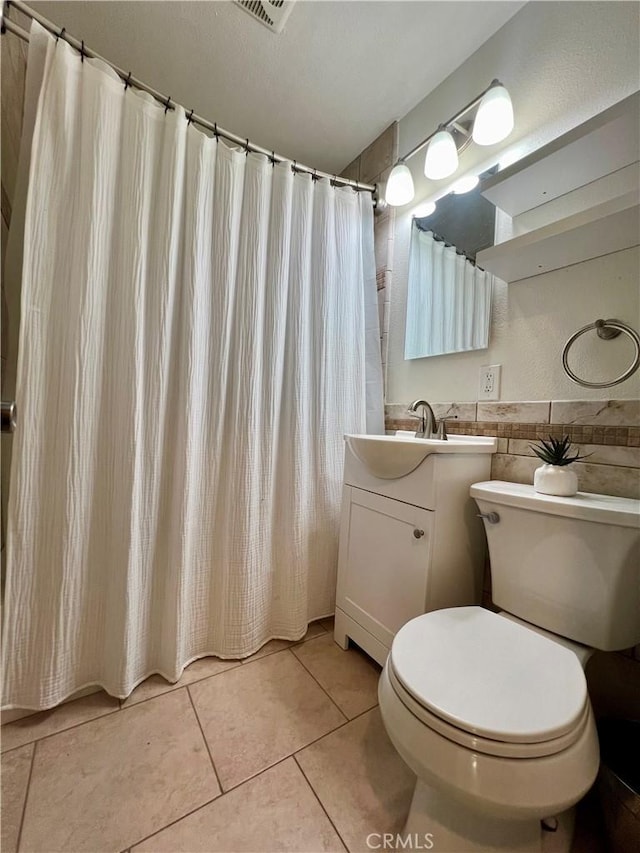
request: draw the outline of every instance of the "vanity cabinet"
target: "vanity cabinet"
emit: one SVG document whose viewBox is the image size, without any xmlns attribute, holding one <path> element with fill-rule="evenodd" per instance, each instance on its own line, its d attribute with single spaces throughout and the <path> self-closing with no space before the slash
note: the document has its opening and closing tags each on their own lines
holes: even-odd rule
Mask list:
<svg viewBox="0 0 640 853">
<path fill-rule="evenodd" d="M 402 477 L 385 479 L 374 476 L 346 441 L 334 637 L 341 648 L 347 648 L 350 638 L 382 665 L 385 660 L 396 632 L 409 620 L 429 610 L 480 603 L 485 549 L 484 533 L 475 503 L 469 496 L 470 484 L 490 479 L 491 449 L 483 448 L 483 453 L 431 453 L 412 471 Z"/>
</svg>

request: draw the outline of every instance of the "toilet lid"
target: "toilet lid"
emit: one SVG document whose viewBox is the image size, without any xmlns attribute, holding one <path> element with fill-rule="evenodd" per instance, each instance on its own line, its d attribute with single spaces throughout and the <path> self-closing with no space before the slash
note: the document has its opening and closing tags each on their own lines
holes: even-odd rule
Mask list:
<svg viewBox="0 0 640 853">
<path fill-rule="evenodd" d="M 410 621 L 395 635 L 390 655 L 390 663 L 398 680 L 412 697 L 431 712 L 461 729 L 496 740 L 519 743 L 535 743 L 558 737 L 570 731 L 581 718 L 587 699 L 586 681 L 582 667 L 575 654 L 557 643 L 504 617 L 478 607 L 461 607 L 430 612 Z"/>
</svg>

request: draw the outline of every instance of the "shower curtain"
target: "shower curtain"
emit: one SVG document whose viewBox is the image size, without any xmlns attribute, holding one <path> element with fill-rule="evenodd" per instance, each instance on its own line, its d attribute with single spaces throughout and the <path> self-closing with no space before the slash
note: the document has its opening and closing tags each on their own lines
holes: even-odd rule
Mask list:
<svg viewBox="0 0 640 853">
<path fill-rule="evenodd" d="M 17 396 L 19 423 L 14 442 L 8 528 L 8 569 L 5 599 L 3 706 L 46 709 L 91 684 L 122 698 L 153 672 L 176 681 L 186 663 L 208 654 L 232 659 L 250 654 L 271 638 L 299 639 L 311 619 L 329 614 L 333 609 L 344 432 L 383 431 L 371 196 L 318 181 L 262 157 L 233 150 L 190 125 L 182 108 L 167 112 L 154 100 L 131 90 L 103 63 L 82 58 L 62 40 L 56 42 L 34 23 L 30 50 L 44 45 L 44 64 L 32 142 L 24 236 L 21 323 Z"/>
<path fill-rule="evenodd" d="M 407 299 L 407 324 L 405 344 L 405 358 L 409 359 L 488 347 L 493 276 L 475 265 L 462 254 L 458 254 L 455 246 L 447 245 L 430 231 L 421 231 L 413 224 L 409 263 L 409 281 Z"/>
</svg>

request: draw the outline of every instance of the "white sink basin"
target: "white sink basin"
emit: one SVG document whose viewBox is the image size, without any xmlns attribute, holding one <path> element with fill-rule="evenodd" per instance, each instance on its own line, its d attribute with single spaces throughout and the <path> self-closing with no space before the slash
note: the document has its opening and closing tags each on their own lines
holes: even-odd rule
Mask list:
<svg viewBox="0 0 640 853">
<path fill-rule="evenodd" d="M 394 435 L 346 435 L 345 439 L 354 454 L 373 476 L 383 479 L 396 479 L 405 476 L 418 467 L 425 458 L 432 454 L 491 454 L 497 451 L 497 439 L 493 437 L 460 435 L 450 436 L 448 440 L 415 438 L 414 433 L 399 431 Z"/>
</svg>

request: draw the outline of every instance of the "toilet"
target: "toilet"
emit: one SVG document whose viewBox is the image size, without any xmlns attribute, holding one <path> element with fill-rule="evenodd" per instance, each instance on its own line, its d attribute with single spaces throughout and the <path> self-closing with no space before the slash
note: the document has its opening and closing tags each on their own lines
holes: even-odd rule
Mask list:
<svg viewBox="0 0 640 853">
<path fill-rule="evenodd" d="M 483 516 L 490 555 L 493 599 L 501 613 L 471 606 L 432 611 L 408 622 L 397 632 L 379 682 L 380 709 L 386 730 L 399 755 L 418 777 L 401 844 L 446 853 L 469 851 L 569 851 L 571 842 L 573 808 L 595 781 L 599 763 L 598 740 L 583 669 L 593 650 L 621 650 L 640 643 L 640 500 L 580 493 L 573 497 L 543 496 L 527 485 L 493 481 L 475 484 L 469 490 Z"/>
</svg>

